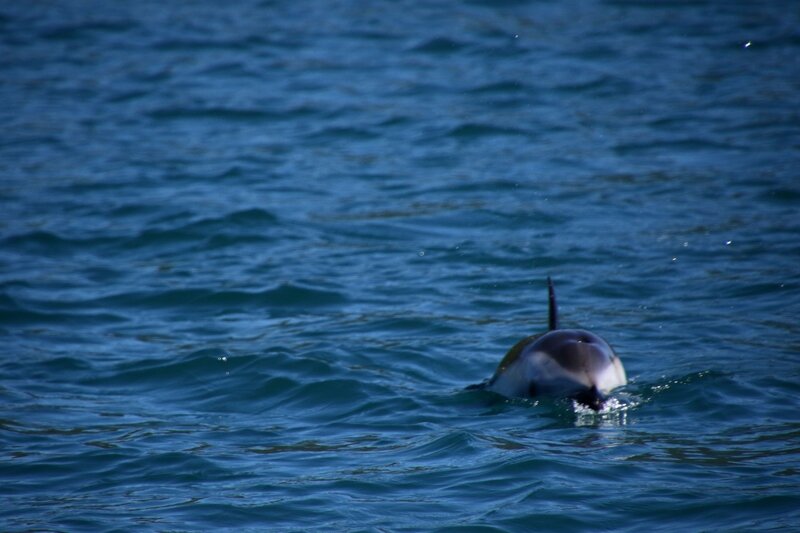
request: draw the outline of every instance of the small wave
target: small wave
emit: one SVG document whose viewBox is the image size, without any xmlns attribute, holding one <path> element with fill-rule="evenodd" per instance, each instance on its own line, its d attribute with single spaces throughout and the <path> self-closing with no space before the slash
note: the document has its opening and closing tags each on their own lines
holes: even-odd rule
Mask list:
<svg viewBox="0 0 800 533">
<path fill-rule="evenodd" d="M 25 147 L 43 145 L 50 145 L 57 148 L 61 148 L 66 146 L 64 139 L 51 135 L 41 135 L 20 133 L 13 138 L 8 137 L 0 140 L 0 146 L 5 147 L 10 147 L 21 146 Z"/>
<path fill-rule="evenodd" d="M 471 139 L 483 137 L 508 136 L 531 136 L 532 132 L 523 129 L 511 127 L 503 127 L 480 123 L 465 123 L 457 126 L 449 130 L 446 135 L 458 139 Z"/>
<path fill-rule="evenodd" d="M 254 122 L 281 118 L 281 114 L 258 109 L 223 107 L 189 108 L 179 107 L 165 107 L 150 111 L 148 114 L 151 118 L 159 120 L 213 120 L 236 121 Z"/>
<path fill-rule="evenodd" d="M 235 51 L 248 50 L 252 48 L 270 43 L 259 36 L 251 35 L 242 38 L 228 39 L 219 39 L 181 38 L 171 38 L 159 40 L 151 45 L 156 51 L 185 51 L 224 50 L 231 50 Z"/>
<path fill-rule="evenodd" d="M 18 309 L 13 311 L 5 310 L 0 310 L 0 324 L 7 325 L 12 325 L 57 324 L 62 325 L 71 324 L 84 326 L 124 322 L 126 319 L 116 314 L 108 313 L 77 313 L 51 312 L 37 311 L 25 309 Z"/>
<path fill-rule="evenodd" d="M 682 139 L 657 139 L 647 142 L 630 142 L 620 143 L 614 146 L 614 150 L 621 155 L 638 154 L 638 153 L 655 151 L 660 152 L 672 150 L 695 152 L 702 151 L 718 151 L 722 150 L 727 151 L 739 150 L 739 147 L 730 143 L 722 143 L 707 139 L 699 138 L 686 138 Z"/>
<path fill-rule="evenodd" d="M 346 127 L 341 126 L 337 127 L 331 127 L 325 128 L 305 136 L 309 140 L 335 140 L 339 139 L 354 140 L 370 140 L 378 137 L 379 135 L 371 130 L 366 128 Z"/>
<path fill-rule="evenodd" d="M 277 223 L 278 219 L 274 214 L 265 210 L 258 208 L 251 208 L 232 212 L 221 219 L 221 223 L 228 224 L 228 223 L 239 226 L 246 227 L 250 227 L 253 225 L 268 225 Z"/>
<path fill-rule="evenodd" d="M 115 461 L 114 465 L 101 474 L 96 472 L 95 479 L 112 477 L 120 483 L 146 483 L 150 484 L 159 482 L 178 483 L 195 483 L 210 479 L 227 480 L 236 478 L 241 475 L 219 465 L 215 461 L 199 456 L 196 452 L 170 451 L 168 452 L 152 453 L 122 461 Z"/>
<path fill-rule="evenodd" d="M 62 41 L 69 41 L 86 38 L 91 38 L 98 33 L 121 33 L 126 32 L 137 27 L 137 23 L 131 20 L 122 20 L 118 21 L 110 20 L 106 21 L 98 20 L 74 24 L 65 24 L 52 27 L 42 32 L 41 35 L 44 39 Z"/>
<path fill-rule="evenodd" d="M 111 371 L 105 374 L 95 374 L 85 379 L 85 383 L 106 386 L 130 386 L 144 383 L 161 384 L 178 381 L 184 381 L 189 377 L 196 378 L 202 376 L 216 376 L 225 371 L 222 363 L 227 363 L 227 354 L 224 350 L 216 349 L 206 349 L 197 351 L 177 359 L 141 359 L 116 365 Z"/>
<path fill-rule="evenodd" d="M 77 253 L 93 247 L 111 242 L 111 238 L 74 238 L 66 237 L 54 232 L 43 230 L 37 230 L 8 236 L 0 240 L 2 247 L 39 254 L 53 255 Z"/>
<path fill-rule="evenodd" d="M 480 85 L 468 91 L 475 94 L 494 93 L 503 94 L 521 92 L 527 91 L 529 88 L 522 82 L 514 80 L 506 80 L 508 81 L 503 81 Z"/>
<path fill-rule="evenodd" d="M 36 307 L 54 307 L 53 302 L 44 301 L 38 302 L 34 305 L 29 302 L 21 303 L 9 295 L 0 293 L 0 325 L 13 325 L 18 326 L 52 324 L 76 324 L 84 326 L 124 322 L 125 318 L 119 315 L 108 312 L 79 312 L 74 309 L 80 305 L 73 306 L 59 301 L 58 306 L 62 311 L 46 310 L 40 309 Z M 71 312 L 64 311 L 65 308 Z"/>
<path fill-rule="evenodd" d="M 466 431 L 453 431 L 441 436 L 436 435 L 432 438 L 420 443 L 413 448 L 407 451 L 407 453 L 413 455 L 414 461 L 437 461 L 453 457 L 468 457 L 475 454 L 480 448 L 476 445 L 477 439 L 470 433 Z"/>
<path fill-rule="evenodd" d="M 458 41 L 444 37 L 439 37 L 430 39 L 417 44 L 412 47 L 410 51 L 432 54 L 446 54 L 460 51 L 466 47 L 467 45 Z"/>
<path fill-rule="evenodd" d="M 266 309 L 275 308 L 301 308 L 340 305 L 347 302 L 347 297 L 340 292 L 326 290 L 290 283 L 284 283 L 273 288 L 260 291 L 226 290 L 215 290 L 203 288 L 196 288 L 127 292 L 97 299 L 86 303 L 124 307 L 139 307 L 161 309 L 202 308 L 213 308 L 221 312 L 225 310 L 258 307 Z"/>
<path fill-rule="evenodd" d="M 796 206 L 800 201 L 800 190 L 786 187 L 782 187 L 776 188 L 764 192 L 759 195 L 759 198 L 769 203 L 782 204 L 788 206 Z"/>
<path fill-rule="evenodd" d="M 185 224 L 164 228 L 153 228 L 145 230 L 124 242 L 124 248 L 148 248 L 154 245 L 187 242 L 194 242 L 200 239 L 210 239 L 221 236 L 230 236 L 231 231 L 237 234 L 231 237 L 234 241 L 238 237 L 249 239 L 256 237 L 260 240 L 267 239 L 261 231 L 276 226 L 279 222 L 278 217 L 270 212 L 259 208 L 251 208 L 232 212 L 220 217 L 212 217 L 195 220 Z"/>
<path fill-rule="evenodd" d="M 629 94 L 635 92 L 635 86 L 631 83 L 622 78 L 615 76 L 601 74 L 589 79 L 582 81 L 573 81 L 556 85 L 553 89 L 558 92 L 569 93 L 588 93 L 598 95 L 619 97 L 621 95 Z"/>
<path fill-rule="evenodd" d="M 651 403 L 664 410 L 678 414 L 693 413 L 711 413 L 720 421 L 728 419 L 739 419 L 748 415 L 764 398 L 762 390 L 747 385 L 732 374 L 715 370 L 703 370 L 675 378 L 668 378 L 641 388 L 640 392 L 643 402 Z"/>
</svg>

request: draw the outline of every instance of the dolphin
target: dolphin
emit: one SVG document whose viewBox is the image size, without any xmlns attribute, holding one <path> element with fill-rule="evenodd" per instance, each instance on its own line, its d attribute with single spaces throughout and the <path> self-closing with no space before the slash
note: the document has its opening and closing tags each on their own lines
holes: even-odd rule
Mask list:
<svg viewBox="0 0 800 533">
<path fill-rule="evenodd" d="M 500 363 L 492 377 L 482 383 L 468 387 L 468 389 L 484 389 L 509 397 L 529 398 L 539 396 L 568 397 L 595 411 L 601 411 L 610 391 L 627 383 L 626 373 L 618 356 L 606 341 L 590 331 L 579 329 L 560 329 L 556 298 L 552 279 L 547 277 L 549 306 L 548 332 L 523 338 L 510 349 Z"/>
</svg>

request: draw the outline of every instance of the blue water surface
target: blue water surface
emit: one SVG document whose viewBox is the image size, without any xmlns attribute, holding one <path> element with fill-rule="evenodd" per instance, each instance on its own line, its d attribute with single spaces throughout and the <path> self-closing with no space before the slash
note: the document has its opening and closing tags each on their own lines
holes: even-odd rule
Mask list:
<svg viewBox="0 0 800 533">
<path fill-rule="evenodd" d="M 0 445 L 0 528 L 4 531 L 749 531 L 800 530 L 800 10 L 795 2 L 646 1 L 336 1 L 122 2 L 44 0 L 0 3 Z M 613 407 L 597 414 L 560 399 L 512 400 L 463 388 L 489 376 L 510 345 L 547 327 L 546 276 L 555 277 L 564 325 L 590 328 L 616 347 L 631 382 L 614 393 Z"/>
</svg>

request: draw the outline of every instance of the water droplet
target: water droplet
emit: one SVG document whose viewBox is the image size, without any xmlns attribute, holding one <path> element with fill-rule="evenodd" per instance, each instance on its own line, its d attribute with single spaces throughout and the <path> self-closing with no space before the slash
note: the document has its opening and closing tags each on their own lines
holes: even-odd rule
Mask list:
<svg viewBox="0 0 800 533">
<path fill-rule="evenodd" d="M 425 251 L 424 250 L 420 250 L 418 253 L 419 256 L 422 257 L 425 255 Z"/>
</svg>

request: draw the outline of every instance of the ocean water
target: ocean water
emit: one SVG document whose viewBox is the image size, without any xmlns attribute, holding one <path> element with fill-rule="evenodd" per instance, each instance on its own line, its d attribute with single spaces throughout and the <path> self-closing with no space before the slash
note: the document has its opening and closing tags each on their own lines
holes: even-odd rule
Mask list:
<svg viewBox="0 0 800 533">
<path fill-rule="evenodd" d="M 0 3 L 0 530 L 7 531 L 799 531 L 800 522 L 800 10 L 795 2 L 647 1 L 351 1 L 116 2 L 46 1 Z M 602 413 L 586 412 L 565 399 L 511 400 L 463 387 L 488 377 L 513 342 L 547 327 L 546 276 L 555 278 L 564 325 L 586 327 L 605 337 L 622 357 L 630 380 Z"/>
</svg>

